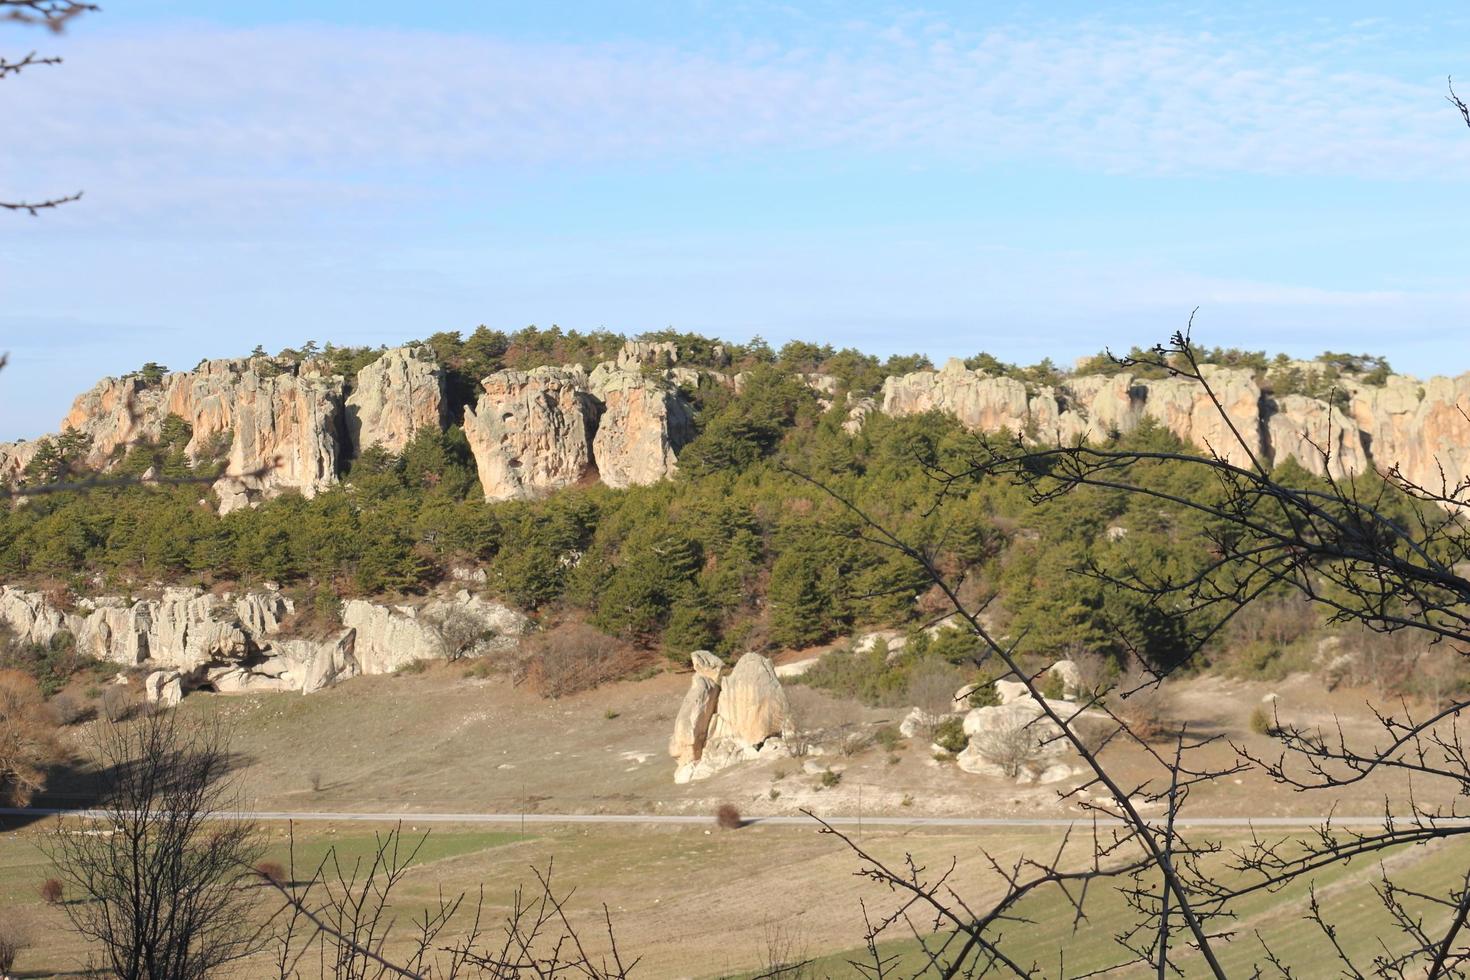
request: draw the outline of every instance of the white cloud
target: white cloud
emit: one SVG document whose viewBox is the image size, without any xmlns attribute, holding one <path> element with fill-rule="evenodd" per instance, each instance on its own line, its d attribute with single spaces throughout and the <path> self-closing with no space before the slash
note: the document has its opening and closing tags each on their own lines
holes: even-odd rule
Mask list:
<svg viewBox="0 0 1470 980">
<path fill-rule="evenodd" d="M 571 45 L 513 43 L 489 37 L 346 28 L 180 29 L 151 34 L 67 37 L 65 67 L 7 81 L 7 131 L 28 135 L 0 146 L 0 169 L 9 174 L 39 173 L 68 187 L 101 173 L 148 199 L 218 191 L 218 180 L 238 180 L 280 195 L 321 193 L 319 184 L 392 183 L 409 170 L 454 171 L 501 165 L 583 165 L 630 160 L 707 159 L 790 150 L 894 155 L 957 162 L 1027 161 L 1134 174 L 1266 174 L 1459 179 L 1470 159 L 1470 139 L 1443 103 L 1437 80 L 1406 79 L 1363 70 L 1330 39 L 1314 44 L 1090 25 L 1041 31 L 959 33 L 933 21 L 847 27 L 824 49 L 745 44 L 720 53 L 639 44 Z"/>
</svg>

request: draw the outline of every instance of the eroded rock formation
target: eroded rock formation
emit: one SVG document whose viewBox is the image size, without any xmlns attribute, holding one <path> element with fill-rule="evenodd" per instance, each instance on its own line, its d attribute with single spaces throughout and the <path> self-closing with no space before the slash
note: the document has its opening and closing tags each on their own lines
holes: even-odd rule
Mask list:
<svg viewBox="0 0 1470 980">
<path fill-rule="evenodd" d="M 1014 433 L 1036 443 L 1074 443 L 1132 431 L 1147 417 L 1189 444 L 1214 451 L 1236 465 L 1248 465 L 1252 455 L 1271 465 L 1292 458 L 1312 472 L 1341 476 L 1359 474 L 1371 465 L 1385 471 L 1396 466 L 1409 480 L 1438 486 L 1440 465 L 1451 482 L 1470 476 L 1470 374 L 1424 382 L 1392 375 L 1381 388 L 1343 380 L 1346 410 L 1304 395 L 1267 396 L 1248 370 L 1205 365 L 1202 369 L 1226 413 L 1224 418 L 1197 383 L 1180 378 L 1142 379 L 1127 373 L 1071 377 L 1059 386 L 1029 386 L 1016 379 L 990 376 L 951 359 L 940 371 L 922 371 L 886 379 L 881 410 L 896 417 L 937 410 L 953 416 L 973 431 Z"/>
<path fill-rule="evenodd" d="M 786 754 L 785 740 L 795 733 L 794 721 L 789 702 L 769 659 L 756 653 L 745 653 L 728 675 L 722 675 L 720 660 L 706 651 L 696 651 L 691 657 L 696 672 L 676 718 L 668 752 L 676 762 L 675 783 L 703 779 L 739 762 Z"/>
<path fill-rule="evenodd" d="M 503 500 L 527 497 L 574 484 L 584 478 L 591 467 L 593 438 L 601 408 L 587 388 L 587 377 L 580 369 L 539 368 L 529 372 L 500 371 L 482 380 L 483 393 L 475 407 L 466 408 L 463 427 L 475 460 L 486 500 Z"/>
<path fill-rule="evenodd" d="M 447 406 L 444 394 L 444 373 L 430 349 L 422 344 L 390 350 L 358 372 L 352 392 L 346 399 L 346 426 L 350 444 L 358 452 L 367 447 L 379 447 L 390 453 L 400 453 L 419 432 L 426 429 L 441 431 L 447 423 Z"/>
<path fill-rule="evenodd" d="M 977 431 L 1013 433 L 1037 444 L 1101 440 L 1153 420 L 1187 443 L 1245 465 L 1252 455 L 1271 465 L 1291 458 L 1313 472 L 1347 477 L 1375 466 L 1435 490 L 1470 476 L 1470 375 L 1424 381 L 1394 375 L 1377 387 L 1344 376 L 1334 403 L 1297 394 L 1271 396 L 1248 369 L 1204 366 L 1228 422 L 1196 383 L 1176 378 L 1141 378 L 1129 373 L 1069 376 L 1052 387 L 986 374 L 953 359 L 941 369 L 888 377 L 879 398 L 848 393 L 845 431 L 856 433 L 875 410 L 897 416 L 939 410 Z M 128 445 L 162 436 L 168 415 L 177 415 L 193 430 L 186 452 L 194 459 L 226 459 L 236 477 L 216 485 L 223 511 L 244 506 L 292 487 L 309 496 L 331 485 L 350 460 L 373 445 L 398 453 L 418 431 L 447 424 L 443 373 L 426 345 L 390 349 L 349 379 L 330 374 L 326 361 L 256 358 L 210 361 L 160 379 L 108 378 L 78 397 L 62 425 L 90 437 L 89 464 L 106 468 Z M 683 364 L 673 343 L 629 341 L 616 356 L 588 373 L 578 366 L 497 372 L 484 379 L 478 402 L 462 418 L 488 500 L 528 497 L 598 477 L 616 488 L 651 483 L 673 475 L 681 448 L 694 436 L 692 412 L 679 387 L 714 381 L 740 390 L 747 377 Z M 40 447 L 35 441 L 0 444 L 0 481 L 15 481 Z M 842 383 L 833 375 L 803 375 L 826 403 L 838 397 Z"/>
<path fill-rule="evenodd" d="M 191 589 L 165 589 L 159 598 L 129 602 L 115 596 L 82 600 L 73 608 L 61 608 L 43 593 L 0 585 L 0 621 L 20 642 L 47 645 L 68 633 L 81 653 L 126 667 L 154 667 L 147 690 L 152 699 L 169 697 L 171 679 L 178 679 L 180 693 L 205 686 L 224 693 L 279 690 L 312 693 L 350 676 L 391 672 L 411 660 L 446 657 L 443 625 L 456 615 L 471 624 L 474 642 L 468 656 L 506 648 L 527 631 L 530 622 L 520 613 L 462 591 L 451 597 L 436 597 L 418 605 L 389 607 L 355 599 L 344 606 L 342 629 L 321 640 L 282 634 L 283 623 L 293 611 L 291 600 L 274 591 L 216 595 Z"/>
<path fill-rule="evenodd" d="M 694 437 L 693 412 L 669 382 L 625 371 L 608 372 L 594 392 L 604 406 L 593 444 L 594 457 L 601 480 L 614 488 L 650 484 L 668 478 L 675 472 L 677 452 Z"/>
</svg>

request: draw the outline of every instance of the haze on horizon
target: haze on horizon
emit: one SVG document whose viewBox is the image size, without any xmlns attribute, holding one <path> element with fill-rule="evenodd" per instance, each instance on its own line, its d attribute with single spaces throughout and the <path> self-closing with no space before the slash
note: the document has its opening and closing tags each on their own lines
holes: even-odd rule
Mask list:
<svg viewBox="0 0 1470 980">
<path fill-rule="evenodd" d="M 920 350 L 938 361 L 983 350 L 1023 364 L 1164 340 L 1199 305 L 1199 341 L 1309 357 L 1325 349 L 1385 354 L 1397 370 L 1424 375 L 1467 371 L 1464 196 L 1470 134 L 1444 98 L 1446 75 L 1470 72 L 1464 10 L 1441 2 L 1384 18 L 1369 4 L 1235 4 L 1226 14 L 1173 3 L 962 4 L 699 2 L 438 5 L 411 11 L 387 2 L 291 4 L 140 0 L 84 17 L 60 38 L 3 24 L 0 46 L 64 55 L 65 63 L 4 80 L 8 129 L 27 137 L 0 145 L 0 189 L 17 198 L 85 190 L 83 201 L 42 217 L 0 216 L 0 348 L 12 356 L 0 384 L 0 440 L 52 431 L 77 392 L 152 359 L 182 370 L 205 358 L 318 342 L 381 344 L 484 324 L 508 331 L 531 323 L 632 333 L 668 326 L 731 338 L 807 339 L 884 354 Z"/>
</svg>

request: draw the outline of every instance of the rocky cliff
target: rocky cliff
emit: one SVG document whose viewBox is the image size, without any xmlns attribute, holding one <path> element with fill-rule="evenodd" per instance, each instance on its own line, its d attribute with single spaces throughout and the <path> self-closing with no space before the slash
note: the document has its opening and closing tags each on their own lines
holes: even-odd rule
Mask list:
<svg viewBox="0 0 1470 980">
<path fill-rule="evenodd" d="M 291 600 L 272 590 L 218 595 L 185 588 L 164 589 L 158 598 L 131 601 L 118 597 L 83 599 L 73 608 L 60 608 L 46 594 L 0 585 L 0 621 L 20 642 L 49 645 L 66 633 L 82 654 L 126 668 L 143 667 L 158 675 L 148 687 L 155 699 L 206 687 L 223 693 L 287 690 L 311 693 L 352 675 L 390 673 L 410 661 L 490 653 L 513 645 L 529 628 L 529 620 L 517 611 L 463 592 L 411 604 L 387 606 L 352 599 L 343 607 L 342 628 L 324 639 L 294 636 L 283 627 L 294 610 Z M 450 649 L 448 636 L 461 626 L 472 639 L 467 648 Z"/>
<path fill-rule="evenodd" d="M 992 377 L 953 360 L 938 371 L 923 371 L 886 379 L 881 411 L 900 416 L 938 410 L 952 415 L 974 431 L 1014 433 L 1036 443 L 1073 443 L 1131 431 L 1148 417 L 1191 445 L 1215 452 L 1236 465 L 1248 465 L 1251 454 L 1272 465 L 1290 457 L 1315 474 L 1354 475 L 1373 465 L 1384 471 L 1396 467 L 1408 480 L 1439 487 L 1441 465 L 1451 484 L 1470 475 L 1470 374 L 1422 382 L 1394 375 L 1381 388 L 1344 381 L 1345 409 L 1304 395 L 1269 396 L 1248 370 L 1206 366 L 1203 370 L 1228 416 L 1228 424 L 1197 383 L 1181 379 L 1140 379 L 1127 373 L 1073 377 L 1061 385 L 1030 387 L 1013 378 Z"/>
<path fill-rule="evenodd" d="M 977 431 L 1014 433 L 1037 444 L 1102 439 L 1152 419 L 1188 443 L 1244 465 L 1252 454 L 1269 464 L 1292 458 L 1313 472 L 1343 476 L 1376 467 L 1433 489 L 1470 477 L 1470 375 L 1421 381 L 1397 375 L 1376 387 L 1345 378 L 1337 405 L 1296 393 L 1273 398 L 1247 369 L 1204 368 L 1228 416 L 1228 424 L 1197 384 L 1185 380 L 1140 378 L 1128 373 L 1074 376 L 1050 387 L 971 370 L 953 360 L 940 369 L 889 377 L 875 397 L 848 394 L 846 431 L 857 432 L 874 411 L 900 416 L 939 410 Z M 418 431 L 449 424 L 444 372 L 427 346 L 412 345 L 387 351 L 350 378 L 331 374 L 325 361 L 263 358 L 212 361 L 150 382 L 140 377 L 108 378 L 78 398 L 62 425 L 90 438 L 88 463 L 104 469 L 134 442 L 159 439 L 171 414 L 192 427 L 187 452 L 194 459 L 224 459 L 230 474 L 215 485 L 222 511 L 255 503 L 290 487 L 310 496 L 333 484 L 351 459 L 372 446 L 399 453 Z M 679 387 L 707 379 L 739 390 L 748 376 L 680 365 L 679 349 L 671 343 L 628 342 L 615 357 L 588 372 L 578 366 L 495 372 L 482 380 L 478 398 L 462 419 L 487 500 L 524 498 L 597 478 L 614 488 L 652 483 L 674 474 L 680 449 L 695 436 L 693 414 Z M 0 444 L 0 481 L 13 482 L 33 459 L 39 443 Z M 828 405 L 839 395 L 840 381 L 831 375 L 804 375 L 804 379 Z"/>
<path fill-rule="evenodd" d="M 616 361 L 598 365 L 590 374 L 577 367 L 498 372 L 483 379 L 478 404 L 465 410 L 464 425 L 487 501 L 523 498 L 597 477 L 608 485 L 619 488 L 656 482 L 674 474 L 678 450 L 694 437 L 694 415 L 673 381 L 689 372 L 685 369 L 645 370 L 644 364 L 671 360 L 673 345 L 628 343 Z"/>
</svg>

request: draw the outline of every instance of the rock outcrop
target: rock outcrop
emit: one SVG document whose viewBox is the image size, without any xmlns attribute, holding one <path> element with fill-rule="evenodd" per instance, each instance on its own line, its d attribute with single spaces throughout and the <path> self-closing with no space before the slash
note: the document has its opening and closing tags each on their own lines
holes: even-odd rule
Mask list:
<svg viewBox="0 0 1470 980">
<path fill-rule="evenodd" d="M 956 764 L 965 772 L 1021 782 L 1053 782 L 1073 776 L 1080 758 L 1057 724 L 1048 717 L 1034 700 L 1025 698 L 1000 705 L 976 708 L 965 714 L 964 732 L 968 739 L 967 747 L 956 757 Z M 1047 700 L 1047 704 L 1075 731 L 1104 733 L 1112 727 L 1112 721 L 1102 712 L 1083 709 L 1075 702 Z"/>
<path fill-rule="evenodd" d="M 352 392 L 346 399 L 346 426 L 349 440 L 356 453 L 370 447 L 379 447 L 390 453 L 400 453 L 419 432 L 426 429 L 440 432 L 447 423 L 447 406 L 444 389 L 444 372 L 428 346 L 416 345 L 390 350 L 358 372 Z"/>
<path fill-rule="evenodd" d="M 678 451 L 694 437 L 693 413 L 676 389 L 666 381 L 625 371 L 615 371 L 596 378 L 594 392 L 604 405 L 593 443 L 593 454 L 601 481 L 616 488 L 654 483 L 674 475 Z"/>
<path fill-rule="evenodd" d="M 896 417 L 937 410 L 952 415 L 968 428 L 984 432 L 1008 432 L 1036 443 L 1074 443 L 1129 432 L 1149 418 L 1195 448 L 1212 450 L 1236 465 L 1248 465 L 1252 455 L 1271 465 L 1291 458 L 1314 473 L 1350 477 L 1374 466 L 1384 471 L 1396 466 L 1406 478 L 1438 487 L 1441 464 L 1451 483 L 1470 475 L 1470 374 L 1424 382 L 1392 375 L 1380 388 L 1343 380 L 1346 409 L 1303 395 L 1268 396 L 1249 370 L 1206 365 L 1201 369 L 1224 408 L 1225 418 L 1196 382 L 1178 378 L 1144 379 L 1129 374 L 1073 376 L 1057 386 L 1029 386 L 1014 378 L 993 377 L 952 360 L 939 371 L 922 371 L 886 379 L 881 410 Z"/>
<path fill-rule="evenodd" d="M 618 488 L 655 483 L 674 474 L 678 451 L 694 437 L 693 412 L 676 385 L 687 369 L 668 367 L 678 359 L 673 344 L 628 342 L 615 360 L 598 365 L 590 375 L 578 366 L 497 372 L 481 380 L 483 391 L 476 405 L 465 410 L 464 427 L 488 501 L 530 497 L 596 476 L 608 485 Z"/>
<path fill-rule="evenodd" d="M 601 410 L 588 388 L 586 374 L 579 369 L 539 368 L 529 372 L 501 371 L 482 379 L 483 392 L 476 406 L 465 409 L 463 428 L 476 461 L 479 477 L 487 501 L 522 498 L 574 484 L 589 474 L 593 459 L 593 437 Z"/>
<path fill-rule="evenodd" d="M 219 596 L 190 589 L 165 589 L 159 598 L 131 601 L 113 597 L 82 600 L 72 609 L 62 609 L 41 593 L 5 586 L 0 587 L 0 621 L 20 642 L 47 645 L 68 634 L 82 654 L 128 667 L 152 667 L 152 674 L 178 679 L 180 693 L 205 687 L 224 693 L 279 690 L 312 693 L 347 677 L 389 672 L 412 660 L 446 656 L 442 625 L 455 615 L 469 623 L 476 643 L 465 655 L 477 655 L 510 647 L 530 626 L 523 614 L 464 592 L 412 606 L 388 607 L 357 599 L 344 606 L 344 628 L 324 640 L 281 635 L 282 624 L 293 610 L 291 601 L 273 590 Z M 149 697 L 166 699 L 171 679 L 150 682 Z"/>
<path fill-rule="evenodd" d="M 452 615 L 459 614 L 478 624 L 481 636 L 473 655 L 509 649 L 529 628 L 529 620 L 522 614 L 506 606 L 488 601 L 462 590 L 452 597 L 435 599 L 421 605 L 382 605 L 365 600 L 351 600 L 343 604 L 342 623 L 356 633 L 354 655 L 361 672 L 367 674 L 390 673 L 407 664 L 419 660 L 443 659 L 459 654 L 447 648 L 446 625 Z"/>
<path fill-rule="evenodd" d="M 1102 440 L 1152 420 L 1195 448 L 1214 450 L 1232 463 L 1246 464 L 1253 455 L 1269 465 L 1292 459 L 1313 472 L 1348 477 L 1375 466 L 1436 491 L 1470 477 L 1470 377 L 1419 379 L 1390 375 L 1382 385 L 1366 385 L 1351 374 L 1340 377 L 1332 401 L 1296 394 L 1272 395 L 1249 369 L 1203 366 L 1226 417 L 1195 382 L 1178 378 L 1143 378 L 1128 372 L 1063 377 L 1053 386 L 985 374 L 952 359 L 940 369 L 889 377 L 879 398 L 848 392 L 843 430 L 856 434 L 874 411 L 899 416 L 938 410 L 976 431 L 1012 434 L 1037 445 Z M 169 415 L 177 416 L 192 429 L 186 452 L 195 460 L 224 459 L 233 475 L 215 485 L 222 511 L 246 506 L 290 488 L 310 496 L 333 484 L 348 462 L 372 445 L 397 453 L 422 429 L 447 425 L 443 372 L 426 344 L 387 350 L 350 379 L 334 375 L 326 361 L 261 357 L 203 362 L 193 370 L 144 379 L 143 375 L 105 379 L 77 398 L 62 425 L 89 438 L 88 464 L 111 467 L 129 445 L 163 436 Z M 648 484 L 673 475 L 681 448 L 694 436 L 693 413 L 680 388 L 712 381 L 740 391 L 749 376 L 689 365 L 672 342 L 629 342 L 611 359 L 588 372 L 579 366 L 496 372 L 482 381 L 483 393 L 462 418 L 487 500 L 529 497 L 594 478 L 616 487 Z M 37 453 L 40 441 L 0 444 L 0 482 L 15 482 Z M 843 383 L 834 375 L 806 374 L 801 377 L 826 404 L 835 402 Z M 1293 369 L 1320 376 L 1322 365 L 1304 361 Z"/>
<path fill-rule="evenodd" d="M 727 676 L 721 677 L 721 661 L 706 651 L 696 651 L 691 658 L 696 672 L 676 718 L 668 752 L 676 762 L 675 783 L 683 783 L 706 778 L 738 762 L 786 754 L 785 740 L 795 733 L 794 721 L 788 700 L 769 659 L 754 653 L 744 654 Z"/>
</svg>

